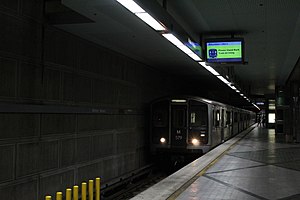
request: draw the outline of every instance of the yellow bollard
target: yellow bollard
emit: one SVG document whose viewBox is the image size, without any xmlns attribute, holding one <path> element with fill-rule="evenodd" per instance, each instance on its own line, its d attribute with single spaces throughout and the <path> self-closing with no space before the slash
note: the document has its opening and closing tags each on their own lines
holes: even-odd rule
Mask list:
<svg viewBox="0 0 300 200">
<path fill-rule="evenodd" d="M 51 200 L 52 197 L 50 196 L 45 196 L 45 200 Z"/>
<path fill-rule="evenodd" d="M 88 185 L 89 189 L 88 187 L 89 191 L 89 200 L 93 200 L 93 191 L 94 193 L 93 186 L 94 186 L 93 183 L 94 181 L 93 180 L 89 180 L 89 187 Z"/>
<path fill-rule="evenodd" d="M 81 193 L 81 200 L 86 200 L 87 187 L 87 183 L 83 182 L 82 184 Z"/>
<path fill-rule="evenodd" d="M 100 200 L 100 178 L 96 178 L 96 200 Z"/>
<path fill-rule="evenodd" d="M 56 195 L 56 200 L 62 200 L 62 192 L 57 192 Z"/>
<path fill-rule="evenodd" d="M 73 186 L 73 200 L 78 200 L 78 186 Z"/>
<path fill-rule="evenodd" d="M 71 196 L 72 190 L 69 188 L 67 188 L 66 191 L 66 200 L 71 200 Z"/>
</svg>

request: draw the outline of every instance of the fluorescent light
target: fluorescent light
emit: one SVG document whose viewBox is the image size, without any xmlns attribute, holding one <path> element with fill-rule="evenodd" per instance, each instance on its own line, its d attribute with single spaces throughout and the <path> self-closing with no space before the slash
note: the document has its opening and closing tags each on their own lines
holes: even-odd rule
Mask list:
<svg viewBox="0 0 300 200">
<path fill-rule="evenodd" d="M 218 78 L 223 82 L 226 84 L 229 84 L 229 81 L 222 76 L 217 76 L 217 78 Z"/>
<path fill-rule="evenodd" d="M 201 58 L 198 56 L 190 49 L 185 45 L 176 37 L 171 33 L 166 33 L 161 35 L 164 37 L 178 48 L 194 60 L 197 61 L 201 61 Z"/>
<path fill-rule="evenodd" d="M 184 53 L 188 54 L 192 54 L 193 52 L 186 46 L 182 43 L 183 44 L 176 46 L 184 52 Z"/>
<path fill-rule="evenodd" d="M 182 43 L 181 45 L 177 45 L 178 48 L 193 59 L 193 60 L 197 61 L 201 61 L 201 59 L 190 49 Z"/>
<path fill-rule="evenodd" d="M 244 96 L 244 94 L 240 93 L 240 96 Z"/>
<path fill-rule="evenodd" d="M 167 34 L 162 34 L 162 36 L 166 38 L 168 40 L 173 44 L 176 46 L 179 46 L 184 44 L 179 40 L 172 34 L 170 33 L 165 33 Z"/>
<path fill-rule="evenodd" d="M 239 93 L 240 93 L 240 91 L 236 89 L 236 92 Z"/>
<path fill-rule="evenodd" d="M 200 56 L 198 56 L 194 53 L 190 54 L 186 54 L 189 56 L 194 60 L 197 61 L 201 61 L 202 59 L 198 57 Z"/>
<path fill-rule="evenodd" d="M 145 12 L 141 7 L 132 0 L 117 0 L 117 2 L 118 2 L 126 8 L 133 13 L 138 13 Z"/>
<path fill-rule="evenodd" d="M 152 16 L 145 12 L 141 13 L 135 13 L 137 17 L 138 17 L 151 27 L 157 31 L 167 30 L 159 23 L 159 22 L 155 20 Z"/>
<path fill-rule="evenodd" d="M 180 103 L 185 103 L 187 101 L 183 99 L 172 99 L 171 102 Z"/>
<path fill-rule="evenodd" d="M 151 27 L 157 31 L 161 31 L 166 30 L 161 24 L 150 15 L 137 4 L 132 0 L 117 0 L 118 2 L 126 8 L 133 13 L 143 21 Z"/>
<path fill-rule="evenodd" d="M 232 86 L 230 87 L 234 90 L 238 89 L 234 86 Z"/>
<path fill-rule="evenodd" d="M 199 62 L 199 64 L 203 66 L 203 67 L 214 75 L 217 76 L 221 75 L 211 67 L 205 64 L 205 62 Z"/>
</svg>

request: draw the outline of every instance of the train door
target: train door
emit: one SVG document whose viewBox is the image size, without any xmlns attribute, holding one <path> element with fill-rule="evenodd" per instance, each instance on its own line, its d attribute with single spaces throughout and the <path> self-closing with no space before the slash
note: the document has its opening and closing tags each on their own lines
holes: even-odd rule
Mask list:
<svg viewBox="0 0 300 200">
<path fill-rule="evenodd" d="M 214 117 L 214 130 L 215 128 L 214 141 L 217 145 L 218 144 L 221 142 L 222 142 L 222 138 L 220 125 L 221 125 L 220 121 L 221 121 L 220 111 L 218 107 L 215 108 Z"/>
<path fill-rule="evenodd" d="M 232 130 L 231 115 L 231 111 L 227 110 L 226 110 L 225 125 L 226 134 L 224 135 L 226 135 L 226 139 L 230 138 L 232 135 Z"/>
<path fill-rule="evenodd" d="M 238 126 L 238 133 L 242 132 L 241 131 L 241 124 L 240 113 L 237 113 L 237 117 L 238 121 L 237 120 Z"/>
<path fill-rule="evenodd" d="M 186 147 L 187 143 L 186 144 L 187 136 L 187 105 L 171 105 L 171 146 L 176 147 Z"/>
<path fill-rule="evenodd" d="M 233 111 L 228 111 L 228 116 L 229 120 L 228 118 L 229 124 L 230 134 L 232 137 L 233 133 Z"/>
<path fill-rule="evenodd" d="M 236 135 L 237 134 L 239 130 L 238 123 L 238 115 L 237 111 L 234 111 L 233 118 L 233 134 Z"/>
<path fill-rule="evenodd" d="M 221 139 L 222 143 L 226 138 L 225 133 L 225 129 L 224 120 L 225 122 L 224 117 L 224 109 L 221 109 L 221 121 L 220 119 L 221 123 Z"/>
<path fill-rule="evenodd" d="M 242 116 L 243 124 L 243 130 L 247 129 L 246 128 L 246 114 L 244 112 Z"/>
</svg>

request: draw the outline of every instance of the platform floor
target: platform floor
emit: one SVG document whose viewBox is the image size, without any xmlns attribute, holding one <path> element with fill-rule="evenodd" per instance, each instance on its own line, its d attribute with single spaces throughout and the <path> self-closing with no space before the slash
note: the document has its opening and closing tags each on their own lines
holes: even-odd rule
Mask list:
<svg viewBox="0 0 300 200">
<path fill-rule="evenodd" d="M 286 143 L 283 135 L 276 135 L 274 129 L 268 129 L 260 127 L 256 127 L 247 135 L 235 145 L 201 176 L 176 198 L 179 200 L 211 200 L 226 199 L 231 200 L 236 199 L 240 200 L 245 199 L 250 200 L 263 199 L 276 200 L 274 199 L 295 200 L 300 200 L 300 145 L 296 144 Z"/>
</svg>

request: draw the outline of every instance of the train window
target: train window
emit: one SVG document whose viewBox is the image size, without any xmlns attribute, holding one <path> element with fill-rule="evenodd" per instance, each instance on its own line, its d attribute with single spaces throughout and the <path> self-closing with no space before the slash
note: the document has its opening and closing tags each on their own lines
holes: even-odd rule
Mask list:
<svg viewBox="0 0 300 200">
<path fill-rule="evenodd" d="M 221 123 L 221 126 L 224 126 L 224 121 L 225 121 L 224 117 L 225 117 L 224 113 L 224 109 L 222 109 L 221 112 L 221 121 L 220 119 Z"/>
<path fill-rule="evenodd" d="M 196 113 L 194 112 L 192 112 L 190 118 L 191 116 L 190 122 L 191 124 L 195 124 L 196 120 Z"/>
<path fill-rule="evenodd" d="M 230 125 L 231 123 L 231 112 L 230 111 L 226 111 L 226 125 Z"/>
<path fill-rule="evenodd" d="M 207 105 L 201 102 L 196 101 L 192 100 L 190 102 L 189 112 L 190 118 L 189 123 L 190 121 L 190 126 L 193 127 L 206 126 L 207 124 L 208 113 L 208 109 Z"/>
<path fill-rule="evenodd" d="M 207 111 L 206 107 L 199 107 L 191 106 L 190 117 L 190 126 L 206 126 L 207 124 Z"/>
<path fill-rule="evenodd" d="M 215 125 L 216 127 L 220 125 L 220 110 L 216 110 L 215 115 Z"/>
<path fill-rule="evenodd" d="M 186 118 L 185 114 L 186 110 L 184 109 L 175 109 L 171 112 L 173 112 L 172 117 L 172 126 L 175 127 L 185 127 L 185 121 L 186 120 L 185 116 Z"/>
<path fill-rule="evenodd" d="M 169 129 L 169 102 L 168 100 L 164 100 L 155 103 L 151 105 L 152 110 L 151 114 L 152 114 L 151 120 L 152 120 L 151 128 L 151 132 L 152 142 L 156 144 L 160 144 L 161 143 L 160 140 L 162 137 L 168 139 Z M 168 140 L 167 143 L 169 142 Z"/>
<path fill-rule="evenodd" d="M 237 112 L 234 112 L 234 122 L 238 122 L 238 119 Z"/>
<path fill-rule="evenodd" d="M 153 117 L 153 126 L 156 127 L 163 127 L 167 126 L 168 120 L 167 111 L 160 110 L 156 110 L 155 112 L 154 110 Z"/>
</svg>

